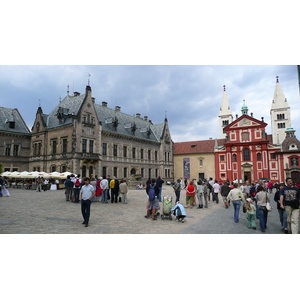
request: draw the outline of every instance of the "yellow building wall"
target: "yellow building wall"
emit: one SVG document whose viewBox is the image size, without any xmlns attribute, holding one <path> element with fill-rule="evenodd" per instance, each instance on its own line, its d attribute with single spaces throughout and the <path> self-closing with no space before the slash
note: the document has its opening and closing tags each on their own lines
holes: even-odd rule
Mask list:
<svg viewBox="0 0 300 300">
<path fill-rule="evenodd" d="M 197 153 L 195 154 L 178 154 L 174 155 L 174 180 L 180 179 L 180 178 L 184 179 L 184 158 L 189 158 L 190 160 L 190 178 L 187 179 L 199 179 L 199 173 L 204 173 L 204 178 L 201 179 L 209 179 L 209 177 L 215 178 L 215 166 L 214 153 Z"/>
</svg>

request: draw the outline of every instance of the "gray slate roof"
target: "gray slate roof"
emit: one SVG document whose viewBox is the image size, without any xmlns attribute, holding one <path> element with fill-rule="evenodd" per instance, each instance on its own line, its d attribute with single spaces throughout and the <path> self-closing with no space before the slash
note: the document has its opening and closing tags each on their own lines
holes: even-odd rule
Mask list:
<svg viewBox="0 0 300 300">
<path fill-rule="evenodd" d="M 72 123 L 72 114 L 77 115 L 83 101 L 85 97 L 85 94 L 81 95 L 75 96 L 74 97 L 68 96 L 65 97 L 49 115 L 43 115 L 43 117 L 48 128 L 53 128 L 61 126 Z M 64 115 L 65 120 L 63 124 L 59 124 L 59 119 L 56 117 L 60 109 L 63 112 L 65 116 Z"/>
<path fill-rule="evenodd" d="M 18 109 L 14 109 L 2 107 L 0 107 L 0 131 L 10 132 L 15 133 L 30 134 L 30 131 L 27 126 L 19 112 Z M 9 122 L 15 122 L 15 128 L 10 128 L 9 126 Z"/>
<path fill-rule="evenodd" d="M 150 122 L 143 119 L 120 112 L 118 112 L 113 109 L 95 103 L 95 108 L 98 119 L 102 124 L 102 131 L 107 132 L 118 133 L 124 135 L 147 140 L 155 142 L 159 142 L 163 132 L 164 124 L 160 124 L 154 125 Z M 72 115 L 77 115 L 86 95 L 84 94 L 76 96 L 66 96 L 49 115 L 42 114 L 42 118 L 49 129 L 54 128 L 72 123 Z M 65 120 L 61 125 L 56 115 L 60 112 L 63 113 Z M 114 123 L 117 120 L 118 125 L 115 129 Z M 136 127 L 136 131 L 131 131 L 134 126 Z"/>
<path fill-rule="evenodd" d="M 160 142 L 160 138 L 164 127 L 164 124 L 153 125 L 152 123 L 141 118 L 129 115 L 101 105 L 95 104 L 96 112 L 99 120 L 102 124 L 103 132 L 111 132 L 134 137 L 142 139 L 149 140 L 156 142 Z M 117 128 L 114 127 L 114 123 L 117 119 Z M 136 127 L 135 131 L 131 130 Z"/>
</svg>

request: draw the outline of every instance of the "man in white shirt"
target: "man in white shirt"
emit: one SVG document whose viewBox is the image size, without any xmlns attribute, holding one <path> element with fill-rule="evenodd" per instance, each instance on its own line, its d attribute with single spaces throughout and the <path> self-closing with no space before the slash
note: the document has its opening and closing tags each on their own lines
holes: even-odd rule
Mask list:
<svg viewBox="0 0 300 300">
<path fill-rule="evenodd" d="M 218 196 L 220 188 L 220 185 L 219 185 L 217 180 L 215 180 L 215 183 L 213 185 L 213 190 L 214 192 L 213 197 L 213 201 L 217 202 L 215 203 L 217 204 L 219 203 L 219 199 Z"/>
<path fill-rule="evenodd" d="M 103 178 L 100 183 L 100 187 L 101 187 L 103 191 L 102 192 L 102 201 L 100 202 L 104 203 L 108 203 L 108 179 L 107 181 L 106 176 L 103 176 Z"/>
<path fill-rule="evenodd" d="M 81 188 L 80 192 L 81 206 L 81 210 L 84 220 L 82 224 L 85 224 L 85 227 L 88 227 L 88 224 L 90 216 L 90 212 L 91 200 L 95 195 L 94 187 L 90 184 L 90 179 L 87 177 L 84 178 L 84 183 L 85 183 Z"/>
</svg>

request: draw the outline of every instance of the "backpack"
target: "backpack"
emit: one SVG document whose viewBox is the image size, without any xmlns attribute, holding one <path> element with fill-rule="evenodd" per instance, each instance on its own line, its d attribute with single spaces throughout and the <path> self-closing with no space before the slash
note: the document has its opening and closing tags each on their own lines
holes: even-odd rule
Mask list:
<svg viewBox="0 0 300 300">
<path fill-rule="evenodd" d="M 81 184 L 79 179 L 77 178 L 75 182 L 75 187 L 80 187 Z"/>
<path fill-rule="evenodd" d="M 155 195 L 156 197 L 155 192 L 155 190 L 153 185 L 150 185 L 150 188 L 148 194 L 150 202 L 151 201 L 155 200 Z"/>
</svg>

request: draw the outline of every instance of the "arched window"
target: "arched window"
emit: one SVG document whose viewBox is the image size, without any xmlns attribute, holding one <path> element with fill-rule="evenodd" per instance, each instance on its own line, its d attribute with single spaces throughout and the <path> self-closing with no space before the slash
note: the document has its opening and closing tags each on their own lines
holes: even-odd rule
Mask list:
<svg viewBox="0 0 300 300">
<path fill-rule="evenodd" d="M 235 162 L 237 161 L 237 155 L 235 154 L 233 154 L 232 158 L 234 163 Z"/>
<path fill-rule="evenodd" d="M 257 160 L 260 161 L 262 160 L 261 155 L 261 153 L 257 153 Z"/>
<path fill-rule="evenodd" d="M 292 157 L 290 160 L 290 165 L 293 167 L 298 167 L 299 166 L 298 162 L 298 158 L 296 157 Z"/>
<path fill-rule="evenodd" d="M 250 153 L 249 148 L 244 148 L 243 151 L 243 155 L 244 161 L 250 161 Z"/>
</svg>

